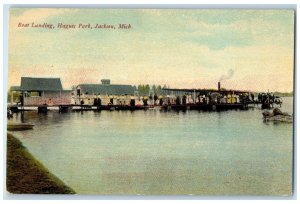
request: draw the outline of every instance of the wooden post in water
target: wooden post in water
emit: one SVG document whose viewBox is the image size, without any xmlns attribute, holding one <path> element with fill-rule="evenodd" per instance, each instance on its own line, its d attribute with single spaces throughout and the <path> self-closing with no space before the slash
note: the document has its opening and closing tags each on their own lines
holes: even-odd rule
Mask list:
<svg viewBox="0 0 300 204">
<path fill-rule="evenodd" d="M 22 93 L 22 97 L 21 106 L 24 107 L 25 101 L 25 95 L 23 90 Z"/>
<path fill-rule="evenodd" d="M 13 103 L 13 91 L 11 91 L 11 106 Z"/>
</svg>

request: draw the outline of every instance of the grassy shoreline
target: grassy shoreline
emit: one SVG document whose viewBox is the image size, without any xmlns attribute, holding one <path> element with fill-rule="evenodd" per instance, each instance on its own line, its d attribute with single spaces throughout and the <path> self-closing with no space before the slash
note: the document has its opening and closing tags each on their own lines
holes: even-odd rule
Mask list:
<svg viewBox="0 0 300 204">
<path fill-rule="evenodd" d="M 47 169 L 44 165 L 34 158 L 28 150 L 22 145 L 21 141 L 16 138 L 12 135 L 8 133 L 7 136 L 7 146 L 6 183 L 7 191 L 14 194 L 75 194 L 74 190 L 67 186 L 57 177 L 51 173 Z"/>
</svg>

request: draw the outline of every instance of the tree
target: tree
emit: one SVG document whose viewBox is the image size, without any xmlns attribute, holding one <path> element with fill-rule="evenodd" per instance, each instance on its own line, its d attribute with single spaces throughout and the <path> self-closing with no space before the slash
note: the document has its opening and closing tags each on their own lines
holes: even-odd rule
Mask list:
<svg viewBox="0 0 300 204">
<path fill-rule="evenodd" d="M 157 90 L 156 88 L 156 85 L 152 85 L 152 90 L 155 94 Z"/>
<path fill-rule="evenodd" d="M 145 87 L 145 95 L 148 95 L 150 91 L 150 87 L 148 83 Z"/>
<path fill-rule="evenodd" d="M 142 95 L 142 85 L 138 85 L 138 91 L 139 95 Z"/>
<path fill-rule="evenodd" d="M 156 88 L 156 92 L 159 96 L 161 93 L 161 85 L 158 85 Z"/>
<path fill-rule="evenodd" d="M 18 102 L 21 94 L 19 93 L 21 92 L 13 92 L 13 98 L 14 102 Z M 10 90 L 7 94 L 7 102 L 11 102 L 11 93 Z"/>
</svg>

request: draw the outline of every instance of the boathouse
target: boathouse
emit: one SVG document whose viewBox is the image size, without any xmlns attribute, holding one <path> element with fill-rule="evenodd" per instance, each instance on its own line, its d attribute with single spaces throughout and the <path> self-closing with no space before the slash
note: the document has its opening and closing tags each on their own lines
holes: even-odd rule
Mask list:
<svg viewBox="0 0 300 204">
<path fill-rule="evenodd" d="M 101 98 L 101 104 L 104 105 L 110 104 L 115 105 L 127 105 L 131 102 L 130 101 L 135 94 L 135 87 L 130 85 L 125 85 L 111 84 L 109 79 L 102 79 L 100 84 L 80 84 L 76 86 L 76 88 L 73 93 L 74 97 L 74 102 L 75 104 L 79 104 L 83 101 L 84 106 L 85 105 L 93 105 L 95 100 L 93 99 L 97 98 Z"/>
<path fill-rule="evenodd" d="M 72 90 L 63 90 L 60 78 L 41 78 L 25 77 L 21 77 L 21 86 L 12 86 L 10 89 L 12 97 L 14 92 L 19 92 L 19 99 L 15 99 L 11 98 L 11 102 L 17 102 L 17 104 L 27 106 L 38 106 L 45 105 L 49 106 L 56 105 L 67 105 L 71 104 L 71 98 Z"/>
</svg>

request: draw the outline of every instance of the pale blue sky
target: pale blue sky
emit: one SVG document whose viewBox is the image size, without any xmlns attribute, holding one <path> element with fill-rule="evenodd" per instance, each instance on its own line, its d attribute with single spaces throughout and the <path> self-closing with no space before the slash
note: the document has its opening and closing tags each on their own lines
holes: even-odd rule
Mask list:
<svg viewBox="0 0 300 204">
<path fill-rule="evenodd" d="M 60 77 L 66 89 L 79 83 L 99 83 L 102 78 L 110 78 L 112 83 L 123 84 L 167 84 L 172 87 L 183 88 L 216 88 L 217 82 L 221 75 L 226 74 L 230 69 L 235 70 L 232 78 L 223 81 L 222 85 L 227 88 L 258 90 L 265 91 L 269 90 L 292 91 L 293 87 L 294 20 L 294 13 L 290 10 L 203 10 L 187 9 L 183 10 L 165 9 L 158 10 L 148 9 L 128 9 L 124 10 L 98 9 L 33 9 L 10 9 L 9 48 L 9 85 L 18 85 L 21 76 Z M 133 28 L 129 30 L 78 29 L 72 30 L 53 29 L 17 28 L 18 22 L 27 23 L 52 23 L 56 28 L 58 23 L 71 24 L 88 23 L 92 25 L 98 24 L 112 24 L 118 26 L 119 23 L 130 23 Z"/>
</svg>

